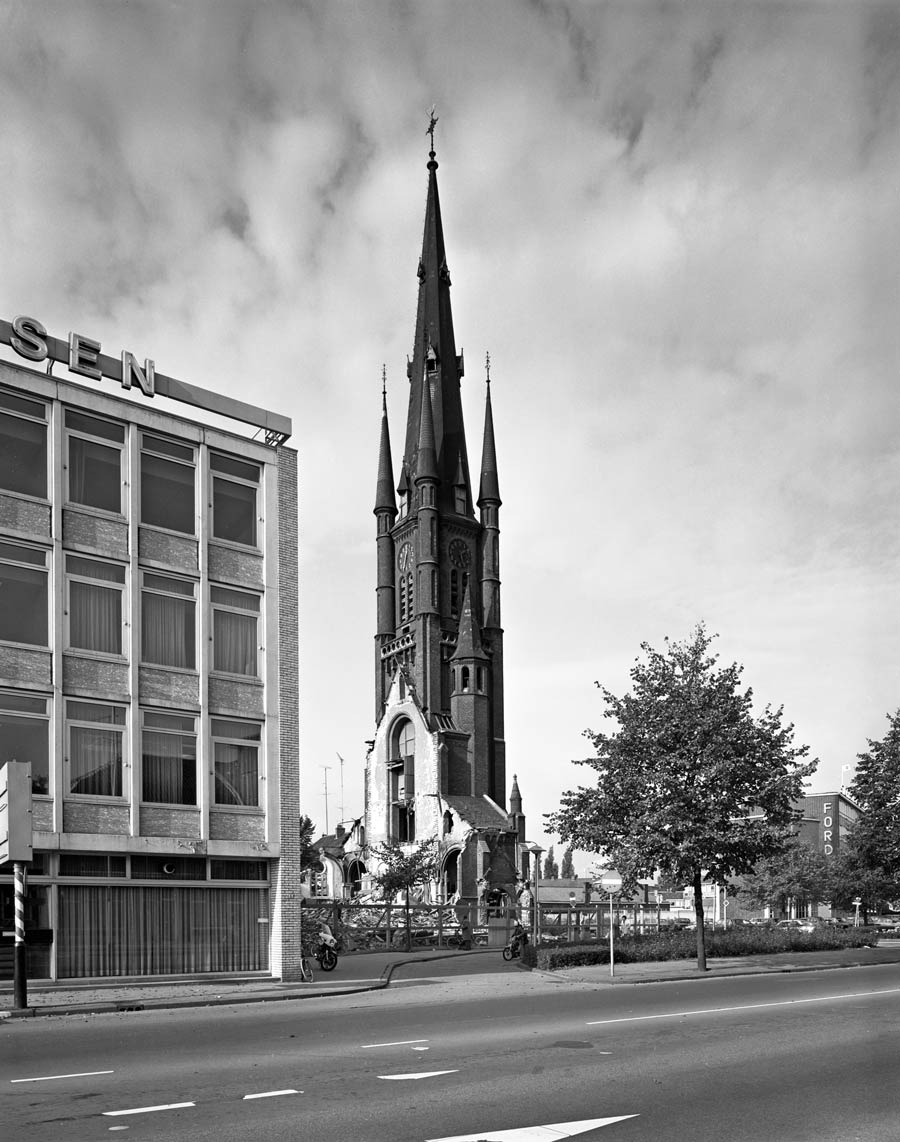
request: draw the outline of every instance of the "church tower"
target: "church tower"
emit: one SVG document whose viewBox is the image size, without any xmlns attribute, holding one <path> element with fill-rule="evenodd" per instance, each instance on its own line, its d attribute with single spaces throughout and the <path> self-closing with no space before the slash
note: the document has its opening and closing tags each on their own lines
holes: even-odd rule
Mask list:
<svg viewBox="0 0 900 1142">
<path fill-rule="evenodd" d="M 464 360 L 456 345 L 433 140 L 433 120 L 422 250 L 417 269 L 418 299 L 412 357 L 407 360 L 408 401 L 403 451 L 395 482 L 385 389 L 383 399 L 375 504 L 377 554 L 375 664 L 375 738 L 367 759 L 366 834 L 370 845 L 390 840 L 411 844 L 436 835 L 447 852 L 445 885 L 459 892 L 490 870 L 495 879 L 506 867 L 500 834 L 508 834 L 503 703 L 503 634 L 500 611 L 499 524 L 500 499 L 488 360 L 480 478 L 476 488 L 471 478 L 461 398 Z M 462 839 L 478 833 L 482 852 Z"/>
</svg>

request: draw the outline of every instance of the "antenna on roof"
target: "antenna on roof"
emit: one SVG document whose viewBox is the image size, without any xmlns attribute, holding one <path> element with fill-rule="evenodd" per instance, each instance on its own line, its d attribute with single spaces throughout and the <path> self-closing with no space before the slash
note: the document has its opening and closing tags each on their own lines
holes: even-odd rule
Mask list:
<svg viewBox="0 0 900 1142">
<path fill-rule="evenodd" d="M 327 773 L 331 767 L 322 765 L 320 768 L 322 768 L 324 772 L 324 787 L 325 809 L 325 834 L 327 835 L 329 831 L 328 795 Z"/>
</svg>

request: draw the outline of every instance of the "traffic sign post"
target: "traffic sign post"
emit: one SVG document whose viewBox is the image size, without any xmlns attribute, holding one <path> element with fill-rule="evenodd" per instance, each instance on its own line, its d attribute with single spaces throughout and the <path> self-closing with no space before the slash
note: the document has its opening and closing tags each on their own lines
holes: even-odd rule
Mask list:
<svg viewBox="0 0 900 1142">
<path fill-rule="evenodd" d="M 9 762 L 0 768 L 0 862 L 14 862 L 14 1007 L 19 1010 L 27 1009 L 27 965 L 25 935 L 25 866 L 33 859 L 31 764 L 22 762 Z"/>
<path fill-rule="evenodd" d="M 622 877 L 616 872 L 608 871 L 601 876 L 600 881 L 601 888 L 609 894 L 609 946 L 610 976 L 614 979 L 614 944 L 613 921 L 613 898 L 615 892 L 621 890 L 622 884 Z"/>
</svg>

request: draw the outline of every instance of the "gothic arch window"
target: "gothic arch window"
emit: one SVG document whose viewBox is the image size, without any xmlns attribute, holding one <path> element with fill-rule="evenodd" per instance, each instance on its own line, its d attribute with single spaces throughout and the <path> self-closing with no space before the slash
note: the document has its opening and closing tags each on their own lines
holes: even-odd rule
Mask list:
<svg viewBox="0 0 900 1142">
<path fill-rule="evenodd" d="M 452 569 L 450 573 L 450 609 L 452 618 L 458 618 L 460 614 L 465 591 L 468 581 L 468 573 L 457 569 Z"/>
<path fill-rule="evenodd" d="M 414 804 L 415 782 L 415 727 L 407 717 L 397 721 L 391 731 L 388 767 L 389 773 L 391 811 L 391 834 L 398 843 L 409 843 L 415 840 L 415 815 Z"/>
<path fill-rule="evenodd" d="M 470 687 L 470 668 L 466 666 L 461 668 L 461 689 L 465 692 L 469 691 Z"/>
<path fill-rule="evenodd" d="M 413 613 L 413 579 L 412 574 L 400 574 L 398 584 L 399 618 L 401 624 L 411 620 Z"/>
<path fill-rule="evenodd" d="M 476 688 L 477 692 L 482 693 L 484 692 L 484 667 L 476 667 Z"/>
<path fill-rule="evenodd" d="M 447 835 L 452 831 L 453 825 L 453 818 L 452 813 L 448 810 L 446 810 L 443 815 L 443 834 Z"/>
</svg>

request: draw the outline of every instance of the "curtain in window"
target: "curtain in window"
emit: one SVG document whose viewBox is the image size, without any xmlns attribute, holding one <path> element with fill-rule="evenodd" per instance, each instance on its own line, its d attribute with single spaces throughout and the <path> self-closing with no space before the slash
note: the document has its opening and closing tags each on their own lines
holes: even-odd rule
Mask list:
<svg viewBox="0 0 900 1142">
<path fill-rule="evenodd" d="M 72 793 L 101 796 L 122 796 L 122 734 L 116 731 L 77 726 L 71 726 L 70 731 L 70 769 Z"/>
<path fill-rule="evenodd" d="M 194 601 L 144 591 L 142 597 L 142 661 L 157 664 L 190 669 L 195 669 Z"/>
<path fill-rule="evenodd" d="M 59 886 L 58 975 L 62 978 L 266 970 L 268 966 L 268 928 L 257 921 L 268 916 L 268 890 L 264 888 L 197 888 L 142 886 Z"/>
<path fill-rule="evenodd" d="M 239 805 L 254 806 L 258 805 L 257 747 L 215 742 L 215 803 L 219 805 Z"/>
<path fill-rule="evenodd" d="M 145 729 L 143 733 L 143 801 L 150 802 L 191 805 L 196 804 L 196 746 L 194 740 L 169 733 L 160 733 Z"/>
<path fill-rule="evenodd" d="M 69 623 L 70 645 L 74 648 L 114 654 L 122 654 L 122 591 L 73 580 L 70 584 L 69 606 Z"/>
<path fill-rule="evenodd" d="M 238 614 L 226 611 L 216 610 L 214 614 L 214 670 L 256 677 L 258 673 L 257 650 L 257 620 L 255 615 Z"/>
</svg>

